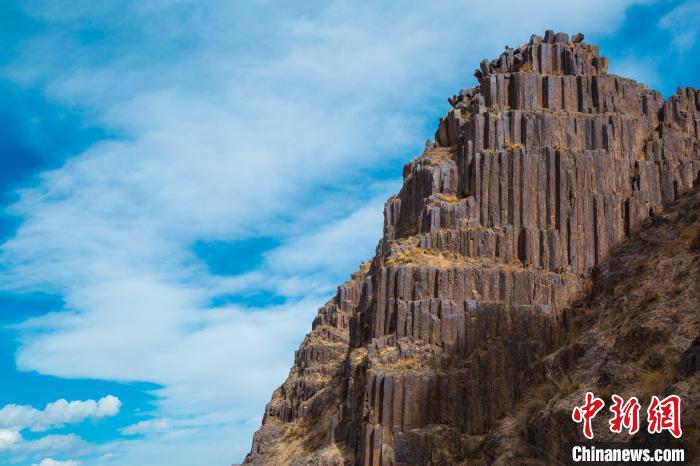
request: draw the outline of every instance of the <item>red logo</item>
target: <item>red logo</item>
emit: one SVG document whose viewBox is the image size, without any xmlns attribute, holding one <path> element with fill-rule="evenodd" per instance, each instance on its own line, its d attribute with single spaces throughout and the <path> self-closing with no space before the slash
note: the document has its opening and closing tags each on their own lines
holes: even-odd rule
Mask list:
<svg viewBox="0 0 700 466">
<path fill-rule="evenodd" d="M 609 422 L 611 432 L 617 433 L 621 433 L 623 428 L 628 429 L 629 435 L 633 435 L 639 431 L 639 413 L 641 406 L 637 398 L 632 396 L 627 402 L 623 404 L 623 399 L 617 395 L 612 395 L 613 404 L 610 408 L 614 415 L 612 419 Z"/>
<path fill-rule="evenodd" d="M 682 436 L 680 407 L 681 399 L 676 395 L 670 395 L 662 400 L 653 395 L 647 410 L 648 430 L 650 434 L 660 433 L 667 429 L 676 439 Z M 639 416 L 641 405 L 636 397 L 631 397 L 625 403 L 623 398 L 613 393 L 612 398 L 613 403 L 610 409 L 614 416 L 608 422 L 611 432 L 620 433 L 626 428 L 630 436 L 640 431 Z M 580 406 L 575 406 L 572 413 L 572 418 L 575 423 L 583 423 L 583 435 L 590 440 L 594 438 L 592 423 L 593 419 L 606 404 L 603 400 L 594 396 L 593 392 L 587 392 L 585 396 L 585 403 Z"/>
<path fill-rule="evenodd" d="M 650 434 L 657 433 L 667 430 L 676 438 L 680 438 L 682 434 L 680 419 L 680 407 L 681 399 L 676 395 L 671 395 L 660 401 L 657 396 L 652 396 L 651 402 L 647 410 L 648 420 L 648 431 Z"/>
<path fill-rule="evenodd" d="M 592 392 L 586 392 L 586 403 L 582 406 L 575 407 L 572 413 L 572 419 L 577 423 L 583 422 L 583 432 L 585 437 L 589 439 L 593 439 L 592 420 L 596 415 L 604 406 L 605 404 L 603 400 L 594 396 Z"/>
</svg>

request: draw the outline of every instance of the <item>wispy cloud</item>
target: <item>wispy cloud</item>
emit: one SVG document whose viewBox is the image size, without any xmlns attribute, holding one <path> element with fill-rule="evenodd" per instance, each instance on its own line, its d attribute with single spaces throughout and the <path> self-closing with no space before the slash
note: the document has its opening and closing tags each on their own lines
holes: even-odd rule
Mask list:
<svg viewBox="0 0 700 466">
<path fill-rule="evenodd" d="M 42 289 L 62 294 L 66 307 L 19 326 L 22 342 L 17 359 L 20 368 L 60 376 L 160 383 L 158 417 L 187 420 L 188 424 L 146 422 L 121 431 L 148 437 L 111 444 L 118 454 L 105 460 L 109 464 L 191 465 L 192 457 L 208 464 L 226 464 L 244 454 L 271 390 L 288 372 L 293 349 L 309 326 L 313 315 L 339 279 L 372 254 L 381 230 L 381 200 L 396 187 L 401 163 L 417 153 L 434 126 L 434 117 L 445 109 L 444 95 L 471 83 L 471 70 L 483 55 L 496 55 L 504 43 L 517 44 L 548 27 L 601 35 L 616 28 L 630 2 L 490 2 L 473 5 L 455 2 L 397 4 L 336 1 L 287 6 L 260 2 L 209 2 L 148 0 L 135 2 L 76 2 L 66 9 L 59 2 L 32 1 L 28 8 L 45 26 L 45 33 L 25 43 L 17 60 L 7 71 L 19 84 L 41 88 L 51 100 L 78 108 L 120 137 L 94 145 L 22 191 L 11 211 L 25 220 L 15 236 L 1 246 L 2 286 L 8 290 Z M 280 246 L 265 253 L 260 267 L 241 276 L 213 275 L 191 247 L 198 241 L 234 241 L 259 236 L 276 237 Z M 263 308 L 241 304 L 212 307 L 214 297 L 255 290 L 279 294 L 286 302 Z"/>
<path fill-rule="evenodd" d="M 87 453 L 92 451 L 92 447 L 80 437 L 74 434 L 49 434 L 34 440 L 25 440 L 16 444 L 15 449 L 22 455 L 37 455 L 42 456 L 69 453 L 79 455 Z"/>
<path fill-rule="evenodd" d="M 671 32 L 674 43 L 679 49 L 684 50 L 689 49 L 695 45 L 698 34 L 698 24 L 700 24 L 700 1 L 696 0 L 689 0 L 677 6 L 659 20 L 659 25 Z"/>
<path fill-rule="evenodd" d="M 163 432 L 168 431 L 171 427 L 171 422 L 166 419 L 151 419 L 149 420 L 145 420 L 121 429 L 120 432 L 125 435 L 136 435 Z"/>
</svg>

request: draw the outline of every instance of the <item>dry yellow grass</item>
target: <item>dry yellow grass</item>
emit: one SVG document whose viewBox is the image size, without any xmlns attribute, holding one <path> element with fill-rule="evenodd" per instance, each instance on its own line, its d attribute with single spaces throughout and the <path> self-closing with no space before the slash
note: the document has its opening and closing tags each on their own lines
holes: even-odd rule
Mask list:
<svg viewBox="0 0 700 466">
<path fill-rule="evenodd" d="M 394 257 L 387 260 L 385 265 L 390 266 L 398 263 L 440 267 L 449 267 L 459 263 L 464 264 L 468 263 L 466 258 L 456 254 L 431 250 L 418 247 L 413 247 L 406 251 L 400 252 Z"/>
<path fill-rule="evenodd" d="M 453 159 L 456 152 L 456 148 L 452 147 L 435 147 L 425 151 L 422 155 L 422 158 L 426 159 L 432 164 L 437 165 L 446 161 Z"/>
<path fill-rule="evenodd" d="M 665 388 L 676 382 L 676 373 L 675 368 L 669 366 L 657 368 L 645 370 L 638 374 L 637 380 L 641 389 L 647 397 L 661 394 Z"/>
<path fill-rule="evenodd" d="M 271 444 L 267 444 L 271 447 L 267 458 L 268 464 L 282 465 L 301 464 L 326 464 L 331 465 L 344 464 L 345 453 L 337 446 L 325 446 L 328 442 L 328 434 L 333 416 L 333 411 L 323 411 L 322 416 L 306 421 L 296 421 L 288 423 L 284 423 L 278 420 L 268 419 L 266 425 L 272 434 L 277 427 L 284 426 L 280 436 L 282 441 L 276 440 Z"/>
<path fill-rule="evenodd" d="M 459 201 L 459 199 L 456 195 L 452 194 L 438 193 L 433 196 L 437 199 L 437 200 L 450 203 L 455 203 Z"/>
<path fill-rule="evenodd" d="M 564 374 L 559 380 L 555 382 L 559 393 L 560 394 L 565 397 L 572 393 L 577 389 L 579 384 L 573 379 L 568 375 Z"/>
<path fill-rule="evenodd" d="M 422 368 L 422 364 L 414 357 L 402 357 L 397 346 L 388 346 L 379 351 L 374 355 L 372 363 L 374 367 L 381 368 L 381 370 L 391 372 L 408 372 Z"/>
<path fill-rule="evenodd" d="M 384 368 L 395 371 L 399 372 L 404 371 L 409 371 L 420 367 L 419 363 L 416 359 L 411 357 L 412 358 L 408 358 L 400 359 L 391 364 L 383 365 Z"/>
<path fill-rule="evenodd" d="M 367 261 L 368 262 L 363 262 L 361 263 L 359 272 L 363 274 L 366 274 L 369 270 L 371 266 L 371 262 Z"/>
<path fill-rule="evenodd" d="M 329 385 L 332 380 L 332 376 L 328 374 L 321 373 L 321 372 L 316 371 L 314 372 L 305 372 L 303 379 L 306 385 L 310 385 L 321 388 L 324 386 Z"/>
<path fill-rule="evenodd" d="M 350 360 L 353 365 L 358 365 L 363 362 L 363 361 L 367 356 L 368 351 L 366 347 L 361 347 L 354 350 L 350 353 Z"/>
<path fill-rule="evenodd" d="M 557 386 L 549 381 L 538 386 L 529 392 L 527 396 L 519 403 L 515 406 L 514 413 L 514 417 L 518 420 L 518 424 L 524 426 L 533 413 L 543 408 L 557 393 Z"/>
<path fill-rule="evenodd" d="M 351 276 L 351 280 L 350 281 L 356 280 L 360 278 L 363 278 L 369 271 L 371 267 L 371 261 L 366 261 L 368 262 L 362 261 L 357 271 L 352 274 Z"/>
<path fill-rule="evenodd" d="M 527 269 L 518 261 L 507 262 L 496 258 L 479 257 L 477 258 L 464 256 L 453 252 L 433 250 L 414 246 L 407 250 L 399 252 L 385 260 L 384 266 L 388 267 L 400 264 L 408 266 L 422 266 L 438 268 L 458 268 L 468 266 L 480 266 L 490 268 L 495 268 L 505 271 L 523 271 Z M 573 279 L 574 275 L 572 273 L 564 271 L 561 274 Z"/>
<path fill-rule="evenodd" d="M 529 73 L 533 71 L 532 65 L 533 64 L 529 61 L 522 63 L 518 66 L 517 71 L 520 72 L 524 72 Z"/>
<path fill-rule="evenodd" d="M 508 151 L 512 152 L 516 149 L 522 149 L 523 145 L 519 143 L 512 143 L 508 138 L 505 142 L 504 148 Z"/>
<path fill-rule="evenodd" d="M 343 341 L 344 335 L 338 328 L 325 324 L 317 327 L 306 336 L 303 345 L 305 347 L 316 346 L 337 346 L 342 347 L 346 345 Z"/>
<path fill-rule="evenodd" d="M 284 437 L 288 439 L 297 439 L 301 438 L 306 435 L 309 429 L 307 425 L 306 425 L 300 421 L 295 421 L 297 422 L 292 423 L 285 429 L 284 433 Z"/>
</svg>

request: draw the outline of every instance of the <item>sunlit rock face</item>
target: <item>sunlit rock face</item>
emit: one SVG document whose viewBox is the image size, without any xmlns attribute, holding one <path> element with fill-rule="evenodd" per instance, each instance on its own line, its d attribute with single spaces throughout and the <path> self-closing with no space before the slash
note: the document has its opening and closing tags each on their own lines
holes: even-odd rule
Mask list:
<svg viewBox="0 0 700 466">
<path fill-rule="evenodd" d="M 605 270 L 618 247 L 629 242 L 693 188 L 700 171 L 700 92 L 688 87 L 667 99 L 638 82 L 607 73 L 608 60 L 581 36 L 548 31 L 517 48 L 507 48 L 497 60 L 483 60 L 475 74 L 480 84 L 448 99 L 453 108 L 440 120 L 434 142 L 428 141 L 424 154 L 405 165 L 402 190 L 386 202 L 384 231 L 374 258 L 338 288 L 336 296 L 320 309 L 312 330 L 299 348 L 288 379 L 273 395 L 245 463 L 257 464 L 371 465 L 388 464 L 521 464 L 525 457 L 546 462 L 567 439 L 576 440 L 575 425 L 552 424 L 563 432 L 555 443 L 545 422 L 532 423 L 537 409 L 522 410 L 535 391 L 552 385 L 548 400 L 556 399 L 563 414 L 574 401 L 585 379 L 573 380 L 588 347 L 572 350 L 578 337 L 596 330 L 597 318 L 580 309 L 604 292 Z M 690 345 L 697 328 L 673 343 L 679 355 Z M 578 315 L 588 315 L 584 329 Z M 696 377 L 693 370 L 677 377 Z M 698 397 L 688 392 L 689 404 Z"/>
</svg>

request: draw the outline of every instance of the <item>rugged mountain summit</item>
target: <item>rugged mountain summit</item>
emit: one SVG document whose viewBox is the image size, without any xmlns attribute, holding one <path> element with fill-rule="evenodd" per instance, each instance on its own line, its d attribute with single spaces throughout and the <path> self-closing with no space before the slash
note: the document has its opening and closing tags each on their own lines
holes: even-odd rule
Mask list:
<svg viewBox="0 0 700 466">
<path fill-rule="evenodd" d="M 475 74 L 480 84 L 449 99 L 453 108 L 441 120 L 434 140 L 422 155 L 405 165 L 403 189 L 386 202 L 384 233 L 371 262 L 362 266 L 321 310 L 297 353 L 289 378 L 272 396 L 246 464 L 519 464 L 550 464 L 565 460 L 560 445 L 579 439 L 574 424 L 561 417 L 580 399 L 579 386 L 611 387 L 602 371 L 620 371 L 648 356 L 644 305 L 610 316 L 610 305 L 624 298 L 619 289 L 608 286 L 621 274 L 633 282 L 634 271 L 611 273 L 615 249 L 636 237 L 647 222 L 667 218 L 660 214 L 692 188 L 700 173 L 700 92 L 686 87 L 665 101 L 659 93 L 629 79 L 607 74 L 607 60 L 579 34 L 572 37 L 549 31 L 491 61 L 484 60 Z M 685 363 L 661 361 L 675 372 L 658 391 L 673 383 L 697 384 L 697 364 L 691 345 L 698 333 L 697 252 L 691 232 L 683 245 L 687 250 L 685 269 L 687 313 L 676 317 L 686 325 L 671 337 L 670 328 L 653 327 L 653 344 L 668 347 L 655 356 L 673 358 L 690 351 Z M 602 319 L 618 319 L 624 314 L 638 325 L 625 322 L 631 335 L 595 332 Z M 604 345 L 613 345 L 618 365 L 603 368 L 592 359 Z M 697 407 L 697 388 L 685 388 L 689 405 Z M 663 231 L 671 239 L 680 231 L 678 226 Z M 640 353 L 631 363 L 623 350 Z M 695 217 L 700 216 L 700 207 L 691 203 Z M 676 257 L 666 249 L 667 262 Z M 534 396 L 541 404 L 527 403 Z"/>
</svg>

